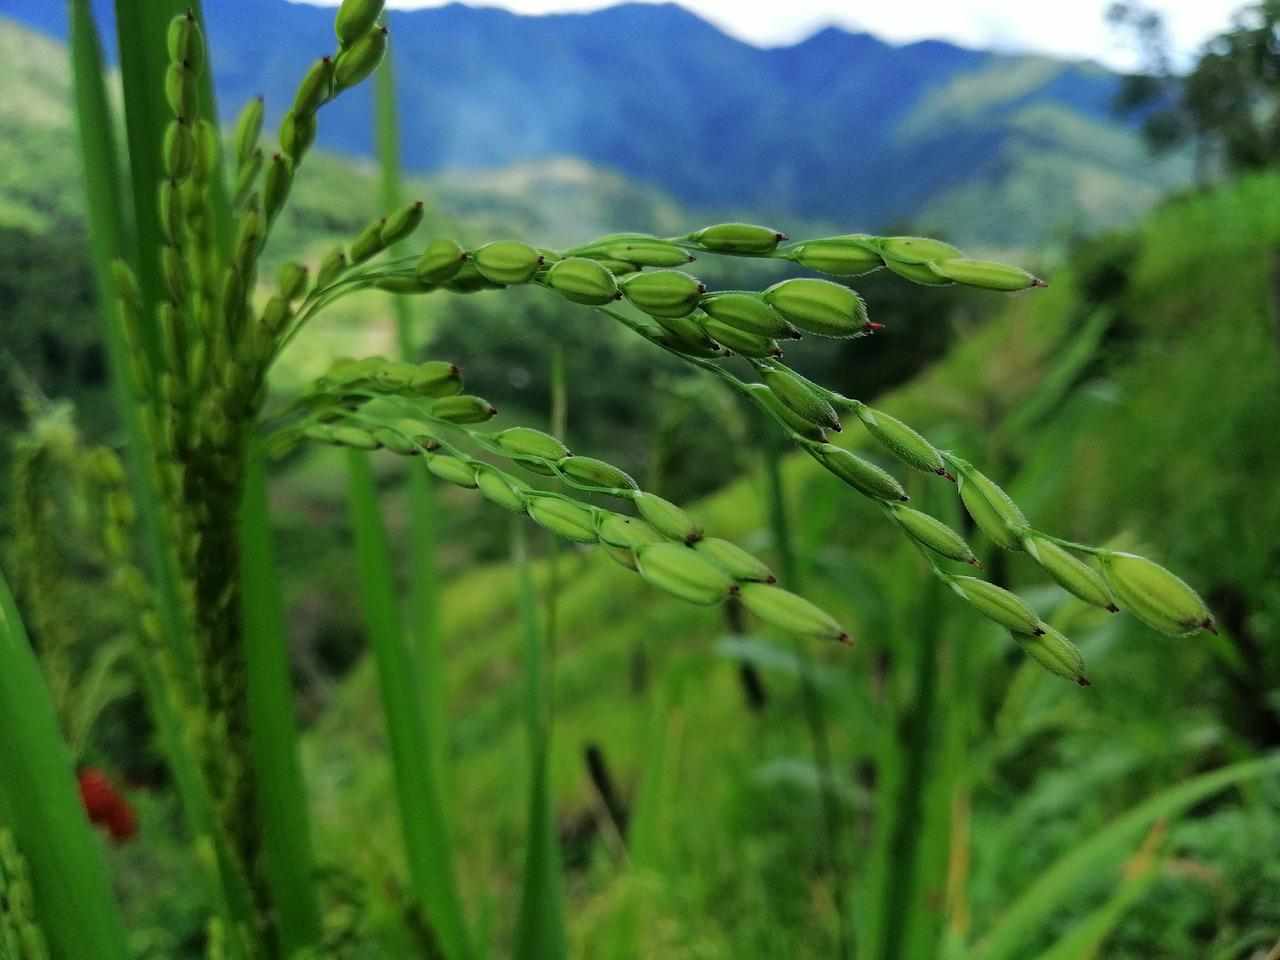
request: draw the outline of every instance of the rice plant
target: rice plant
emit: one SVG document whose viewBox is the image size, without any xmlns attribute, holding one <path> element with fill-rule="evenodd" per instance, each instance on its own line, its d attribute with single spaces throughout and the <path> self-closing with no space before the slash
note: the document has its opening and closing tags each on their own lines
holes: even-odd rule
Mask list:
<svg viewBox="0 0 1280 960">
<path fill-rule="evenodd" d="M 411 362 L 407 313 L 401 313 L 402 358 L 339 358 L 299 396 L 278 400 L 267 389 L 272 366 L 327 308 L 360 291 L 378 290 L 400 299 L 530 287 L 564 305 L 565 323 L 615 323 L 740 395 L 781 437 L 872 503 L 924 558 L 933 581 L 918 586 L 931 611 L 951 593 L 1003 628 L 1029 658 L 1067 681 L 1089 684 L 1081 651 L 1019 596 L 964 569 L 981 567 L 977 554 L 952 525 L 912 505 L 902 480 L 830 439 L 848 426 L 865 432 L 889 457 L 955 495 L 979 531 L 997 548 L 1026 553 L 1054 581 L 1089 605 L 1131 615 L 1171 637 L 1215 629 L 1212 615 L 1197 593 L 1176 575 L 1142 556 L 1065 540 L 1032 522 L 997 483 L 959 453 L 939 448 L 899 418 L 803 377 L 783 361 L 783 343 L 803 336 L 851 340 L 885 333 L 850 282 L 882 268 L 914 284 L 1019 292 L 1046 285 L 1019 267 L 975 259 L 933 238 L 853 234 L 797 240 L 768 225 L 722 222 L 671 237 L 619 232 L 562 250 L 505 239 L 467 247 L 444 234 L 418 240 L 425 204 L 401 201 L 394 167 L 387 165 L 383 215 L 335 245 L 314 270 L 293 262 L 266 278 L 258 267 L 329 103 L 375 75 L 391 42 L 380 1 L 345 0 L 335 16 L 336 47 L 308 69 L 271 145 L 264 144 L 262 101 L 243 106 L 227 145 L 216 122 L 200 13 L 156 3 L 120 34 L 137 244 L 127 243 L 100 56 L 87 2 L 72 2 L 77 95 L 94 245 L 131 478 L 110 449 L 94 453 L 114 586 L 137 612 L 135 655 L 213 909 L 207 925 L 209 957 L 330 956 L 329 940 L 317 892 L 265 494 L 264 461 L 308 442 L 346 448 L 362 598 L 381 683 L 414 905 L 441 956 L 469 957 L 481 951 L 453 878 L 432 715 L 441 708 L 417 681 L 438 669 L 408 648 L 366 455 L 378 450 L 414 460 L 415 542 L 429 529 L 430 478 L 462 488 L 570 543 L 599 546 L 607 556 L 676 600 L 708 606 L 734 601 L 760 621 L 807 642 L 855 642 L 828 612 L 781 585 L 769 566 L 608 462 L 570 450 L 558 436 L 529 427 L 483 430 L 496 408 L 464 385 L 457 357 Z M 14 957 L 124 957 L 129 952 L 98 850 L 80 809 L 65 745 L 9 592 L 0 581 L 0 740 L 19 775 L 0 784 L 0 870 L 5 888 L 0 945 Z M 521 956 L 564 956 L 555 849 L 545 786 L 535 781 L 530 796 L 531 851 L 520 923 Z M 768 259 L 810 272 L 759 290 L 710 290 L 689 266 L 702 257 Z M 521 589 L 528 633 L 530 750 L 545 751 L 541 648 L 528 571 Z M 1035 922 L 1064 866 L 982 943 L 977 956 L 1006 956 L 1018 925 Z M 1123 823 L 1132 830 L 1262 767 L 1243 767 L 1199 783 Z M 896 956 L 912 880 L 885 888 L 884 956 Z M 430 550 L 426 548 L 415 575 L 417 626 L 431 619 Z M 394 106 L 383 106 L 382 133 L 394 157 Z M 903 783 L 920 785 L 921 771 L 906 770 Z"/>
</svg>

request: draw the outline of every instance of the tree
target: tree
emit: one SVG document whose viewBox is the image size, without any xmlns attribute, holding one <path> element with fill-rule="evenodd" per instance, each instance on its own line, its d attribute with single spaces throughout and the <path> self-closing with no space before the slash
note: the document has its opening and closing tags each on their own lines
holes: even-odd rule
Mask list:
<svg viewBox="0 0 1280 960">
<path fill-rule="evenodd" d="M 1229 173 L 1261 169 L 1280 159 L 1280 0 L 1265 0 L 1242 7 L 1233 17 L 1231 27 L 1207 41 L 1188 75 L 1176 77 L 1162 15 L 1138 0 L 1122 0 L 1108 8 L 1108 22 L 1133 35 L 1143 61 L 1142 72 L 1126 78 L 1116 98 L 1116 108 L 1123 113 L 1143 112 L 1143 134 L 1153 151 L 1164 152 L 1192 142 L 1197 152 L 1197 172 L 1203 181 L 1214 168 Z"/>
</svg>

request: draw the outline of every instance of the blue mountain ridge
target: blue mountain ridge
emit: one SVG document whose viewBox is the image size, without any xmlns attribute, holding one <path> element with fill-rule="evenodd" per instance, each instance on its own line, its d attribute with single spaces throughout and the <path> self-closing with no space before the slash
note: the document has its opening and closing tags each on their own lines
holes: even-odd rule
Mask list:
<svg viewBox="0 0 1280 960">
<path fill-rule="evenodd" d="M 694 208 L 822 218 L 870 228 L 922 216 L 940 204 L 961 213 L 1027 175 L 1045 191 L 1083 190 L 1075 170 L 1087 168 L 1100 177 L 1139 182 L 1147 175 L 1135 135 L 1109 111 L 1119 78 L 1095 65 L 980 51 L 934 40 L 894 46 L 869 35 L 829 27 L 790 47 L 761 48 L 734 39 L 678 5 L 623 4 L 593 13 L 533 16 L 456 4 L 427 10 L 390 12 L 406 167 L 416 171 L 495 167 L 567 154 L 654 184 Z M 313 59 L 333 50 L 333 9 L 273 0 L 205 0 L 219 102 L 228 116 L 253 94 L 265 95 L 271 124 L 287 110 L 296 82 Z M 320 144 L 357 156 L 372 154 L 371 92 L 363 87 L 324 108 Z M 0 13 L 61 39 L 67 34 L 66 4 L 39 0 L 0 0 Z M 94 0 L 107 37 L 114 28 L 112 3 Z M 1000 243 L 1003 212 L 981 235 Z M 1058 217 L 1072 213 L 1072 196 L 1053 198 Z"/>
</svg>

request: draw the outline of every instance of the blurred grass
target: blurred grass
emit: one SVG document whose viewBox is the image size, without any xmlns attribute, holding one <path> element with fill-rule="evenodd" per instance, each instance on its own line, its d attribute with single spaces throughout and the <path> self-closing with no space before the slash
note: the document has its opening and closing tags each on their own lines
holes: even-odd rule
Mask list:
<svg viewBox="0 0 1280 960">
<path fill-rule="evenodd" d="M 19 851 L 29 865 L 35 903 L 28 906 L 57 957 L 79 957 L 88 960 L 124 960 L 129 954 L 125 930 L 111 886 L 100 842 L 89 823 L 80 801 L 71 754 L 62 738 L 52 702 L 7 581 L 0 572 L 0 753 L 4 758 L 5 775 L 0 780 L 0 821 L 11 828 Z"/>
<path fill-rule="evenodd" d="M 1273 445 L 1258 445 L 1280 404 L 1262 261 L 1280 236 L 1275 179 L 1266 177 L 1168 206 L 1138 235 L 1123 294 L 1099 299 L 1088 258 L 1053 274 L 1048 292 L 991 303 L 993 321 L 969 330 L 944 362 L 876 403 L 992 468 L 1032 517 L 1065 536 L 1096 541 L 1126 528 L 1207 590 L 1228 580 L 1245 588 L 1265 619 L 1277 608 L 1267 536 L 1280 501 L 1255 486 L 1278 457 Z M 1213 764 L 1252 753 L 1248 728 L 1225 707 L 1234 683 L 1207 641 L 1175 645 L 1126 620 L 1081 615 L 1017 556 L 1005 556 L 997 573 L 1048 606 L 1082 644 L 1097 686 L 1083 695 L 1017 659 L 1006 642 L 944 596 L 937 613 L 947 638 L 938 651 L 948 692 L 946 787 L 927 800 L 932 824 L 907 918 L 914 931 L 923 911 L 962 906 L 972 937 L 989 930 L 1019 885 L 1116 812 Z M 669 783 L 681 800 L 665 841 L 672 854 L 648 923 L 669 954 L 651 954 L 637 941 L 615 955 L 827 955 L 834 929 L 832 891 L 811 873 L 813 828 L 785 785 L 765 786 L 757 779 L 770 759 L 804 754 L 799 705 L 780 695 L 761 722 L 746 716 L 733 669 L 715 653 L 720 617 L 653 597 L 631 574 L 576 550 L 564 558 L 556 689 L 557 737 L 549 760 L 563 836 L 594 800 L 579 762 L 584 742 L 599 743 L 630 793 L 645 781 L 655 699 L 669 670 L 694 670 L 698 692 L 684 710 L 685 749 Z M 782 465 L 792 509 L 800 520 L 802 557 L 815 572 L 807 589 L 865 640 L 854 652 L 816 649 L 817 668 L 835 677 L 826 696 L 836 732 L 832 749 L 844 777 L 879 790 L 883 768 L 905 744 L 883 697 L 896 688 L 909 706 L 919 685 L 909 668 L 920 647 L 919 573 L 893 559 L 902 548 L 870 508 L 794 456 Z M 511 900 L 518 883 L 523 813 L 510 784 L 510 758 L 521 755 L 516 598 L 505 568 L 470 570 L 449 584 L 441 611 L 452 710 L 451 739 L 460 803 L 486 815 L 457 825 L 465 896 Z M 378 819 L 386 768 L 366 756 L 376 737 L 367 671 L 359 670 L 320 722 L 307 761 L 345 788 L 314 797 L 330 855 L 351 855 L 343 821 Z M 568 880 L 575 943 L 628 905 L 633 875 L 595 844 Z M 750 544 L 766 540 L 756 477 L 749 477 L 694 507 L 710 531 Z M 1040 936 L 1046 944 L 1106 899 L 1094 882 L 1075 889 Z M 850 855 L 859 863 L 878 818 L 851 810 Z M 383 862 L 385 838 L 362 836 L 364 868 Z M 854 909 L 867 898 L 865 867 L 854 881 Z M 1207 224 L 1239 221 L 1249 229 L 1208 231 Z M 1114 314 L 1106 324 L 1090 321 L 1104 301 Z M 940 934 L 935 926 L 917 949 L 926 956 Z M 1129 911 L 1144 917 L 1152 908 L 1146 894 Z M 1250 802 L 1275 803 L 1273 784 Z M 1189 905 L 1201 895 L 1184 885 L 1176 887 Z M 864 444 L 858 430 L 847 430 L 842 442 Z M 971 706 L 951 703 L 962 688 Z"/>
</svg>

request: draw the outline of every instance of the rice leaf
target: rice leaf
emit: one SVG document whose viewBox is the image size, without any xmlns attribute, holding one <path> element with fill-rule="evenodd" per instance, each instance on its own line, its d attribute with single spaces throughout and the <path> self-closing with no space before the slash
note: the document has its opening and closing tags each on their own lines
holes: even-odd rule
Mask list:
<svg viewBox="0 0 1280 960">
<path fill-rule="evenodd" d="M 70 751 L 61 737 L 54 708 L 7 581 L 0 572 L 0 754 L 3 758 L 4 774 L 0 779 L 0 818 L 11 827 L 18 847 L 30 865 L 37 918 L 56 958 L 68 960 L 126 960 L 130 956 L 125 931 L 109 880 L 100 840 L 90 827 L 78 792 Z"/>
</svg>

